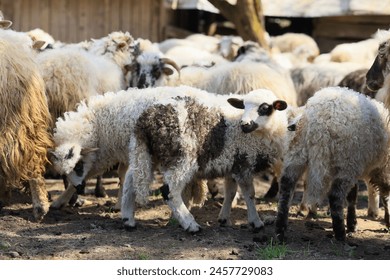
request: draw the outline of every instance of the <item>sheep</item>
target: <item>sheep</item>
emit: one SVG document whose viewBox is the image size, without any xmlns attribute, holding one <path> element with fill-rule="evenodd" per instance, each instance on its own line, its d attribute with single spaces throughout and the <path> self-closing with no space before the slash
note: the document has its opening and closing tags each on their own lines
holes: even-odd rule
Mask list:
<svg viewBox="0 0 390 280">
<path fill-rule="evenodd" d="M 98 94 L 102 94 L 108 91 L 118 91 L 125 88 L 125 81 L 121 69 L 114 63 L 105 57 L 97 56 L 80 49 L 68 48 L 61 48 L 46 51 L 38 54 L 36 59 L 39 65 L 46 87 L 46 92 L 50 111 L 52 116 L 53 125 L 57 118 L 61 116 L 67 111 L 74 110 L 80 101 L 90 96 Z"/>
<path fill-rule="evenodd" d="M 390 51 L 390 32 L 387 30 L 378 30 L 375 37 L 379 40 L 379 45 L 376 58 L 370 68 L 366 74 L 366 82 L 365 93 L 371 96 L 374 96 L 376 100 L 383 102 L 386 108 L 390 109 L 390 95 L 389 91 L 390 85 L 390 73 L 388 64 Z M 375 218 L 378 216 L 379 206 L 379 197 L 378 188 L 374 188 L 369 185 L 368 194 L 369 192 L 368 201 L 368 215 Z M 382 194 L 382 199 L 385 199 Z"/>
<path fill-rule="evenodd" d="M 366 85 L 365 86 L 366 75 L 368 71 L 368 69 L 364 68 L 362 69 L 358 69 L 348 74 L 339 82 L 338 86 L 343 87 L 347 87 L 358 92 L 367 94 L 371 97 L 373 97 L 372 95 L 368 93 L 365 89 Z"/>
<path fill-rule="evenodd" d="M 54 140 L 57 147 L 54 151 L 50 151 L 50 156 L 53 167 L 59 174 L 67 175 L 68 180 L 72 187 L 67 189 L 57 200 L 52 203 L 51 208 L 59 208 L 68 203 L 75 191 L 75 187 L 82 185 L 81 182 L 95 176 L 101 175 L 115 164 L 119 163 L 118 172 L 121 184 L 128 164 L 127 156 L 128 152 L 128 144 L 127 140 L 132 132 L 134 124 L 130 122 L 130 115 L 133 110 L 136 113 L 138 109 L 133 104 L 135 100 L 143 99 L 146 102 L 152 102 L 158 95 L 175 95 L 181 90 L 185 92 L 192 91 L 184 87 L 170 92 L 168 88 L 157 93 L 153 89 L 138 90 L 134 88 L 130 88 L 126 91 L 120 91 L 116 94 L 112 93 L 107 93 L 103 96 L 93 96 L 81 102 L 77 108 L 76 112 L 71 111 L 67 112 L 57 120 L 54 132 Z M 76 164 L 73 160 L 82 159 L 86 162 L 86 156 L 92 163 L 88 162 L 89 165 L 83 166 L 84 174 L 80 175 L 80 180 L 75 181 L 74 177 L 78 177 L 72 171 Z M 61 150 L 68 152 L 73 145 L 75 147 L 68 157 L 61 156 Z M 121 188 L 118 196 L 118 200 L 115 208 L 120 210 Z M 113 135 L 119 135 L 116 139 Z M 117 120 L 118 116 L 122 116 Z"/>
<path fill-rule="evenodd" d="M 39 48 L 40 50 L 51 49 L 56 42 L 52 36 L 46 32 L 39 28 L 36 28 L 26 32 L 27 35 L 30 36 L 33 42 L 37 42 L 39 41 L 43 42 L 41 47 Z"/>
<path fill-rule="evenodd" d="M 189 86 L 128 89 L 129 90 L 94 97 L 79 106 L 77 112 L 68 112 L 63 119 L 57 120 L 54 138 L 56 147 L 52 153 L 52 163 L 60 174 L 66 174 L 70 182 L 76 186 L 88 177 L 97 175 L 105 170 L 113 163 L 119 162 L 124 166 L 129 166 L 124 181 L 121 211 L 126 230 L 135 227 L 132 182 L 136 182 L 137 194 L 137 201 L 145 203 L 149 188 L 149 184 L 153 177 L 149 151 L 153 155 L 155 164 L 160 166 L 166 186 L 163 190 L 163 196 L 184 229 L 196 233 L 200 228 L 184 205 L 180 205 L 183 187 L 192 181 L 226 175 L 228 179 L 228 190 L 225 195 L 224 204 L 219 215 L 220 224 L 230 224 L 230 204 L 236 191 L 238 182 L 243 191 L 248 207 L 248 219 L 256 231 L 264 225 L 255 210 L 252 178 L 253 174 L 271 166 L 278 161 L 283 149 L 282 139 L 287 125 L 283 111 L 287 105 L 284 101 L 278 100 L 269 90 L 258 90 L 246 96 L 217 96 Z M 67 189 L 62 196 L 52 203 L 52 207 L 61 207 L 69 197 Z M 254 112 L 247 112 L 243 121 L 240 122 L 244 108 L 252 108 Z M 226 101 L 229 100 L 241 109 L 235 109 Z M 180 168 L 176 166 L 175 162 L 180 162 Z M 146 144 L 150 149 L 144 150 Z M 150 143 L 144 143 L 147 138 Z M 190 126 L 185 130 L 186 125 Z"/>
<path fill-rule="evenodd" d="M 330 60 L 334 62 L 352 62 L 360 64 L 362 68 L 366 68 L 371 65 L 375 58 L 378 45 L 380 39 L 376 33 L 373 38 L 351 43 L 346 43 L 340 44 L 334 47 L 330 52 Z"/>
<path fill-rule="evenodd" d="M 384 196 L 386 226 L 390 226 L 389 215 L 389 193 L 390 189 L 389 172 L 389 113 L 381 103 L 347 88 L 329 87 L 319 91 L 312 97 L 308 101 L 296 124 L 295 131 L 290 135 L 284 156 L 283 168 L 280 183 L 280 192 L 276 225 L 276 234 L 280 241 L 284 240 L 288 220 L 289 202 L 297 181 L 307 169 L 306 181 L 307 185 L 306 196 L 309 206 L 321 202 L 326 195 L 329 200 L 334 235 L 337 240 L 345 240 L 346 234 L 344 226 L 343 202 L 346 198 L 348 202 L 347 229 L 350 233 L 356 230 L 356 217 L 357 183 L 358 179 L 364 179 L 379 187 Z"/>
<path fill-rule="evenodd" d="M 34 58 L 33 50 L 28 48 L 32 45 L 31 39 L 25 40 L 22 34 L 9 30 L 0 30 L 0 58 L 1 62 L 0 73 L 0 98 L 1 104 L 0 113 L 2 117 L 1 128 L 2 136 L 0 140 L 0 161 L 1 165 L 0 178 L 0 198 L 5 204 L 9 202 L 10 188 L 14 186 L 19 187 L 25 182 L 30 186 L 34 218 L 39 222 L 49 210 L 48 196 L 43 175 L 46 163 L 48 163 L 47 150 L 52 147 L 53 143 L 49 133 L 50 117 L 46 100 L 43 81 Z"/>
<path fill-rule="evenodd" d="M 154 51 L 145 51 L 135 58 L 134 62 L 126 68 L 131 72 L 131 79 L 130 86 L 139 88 L 143 88 L 151 86 L 158 86 L 167 84 L 166 78 L 174 73 L 172 66 L 179 74 L 180 70 L 178 65 L 172 60 L 168 58 L 164 57 L 162 53 Z"/>
<path fill-rule="evenodd" d="M 327 62 L 329 63 L 313 64 L 309 64 L 305 66 L 292 69 L 290 73 L 294 84 L 295 89 L 297 93 L 297 106 L 303 106 L 310 97 L 317 91 L 323 88 L 333 86 L 337 86 L 346 75 L 356 70 L 361 69 L 361 65 L 356 63 L 346 62 L 341 63 L 335 62 Z"/>
<path fill-rule="evenodd" d="M 127 172 L 123 188 L 122 207 L 121 212 L 125 228 L 130 229 L 135 228 L 134 211 L 134 202 L 146 203 L 149 186 L 153 179 L 153 169 L 160 165 L 164 180 L 169 187 L 163 195 L 173 214 L 185 231 L 194 232 L 200 231 L 200 227 L 183 203 L 181 195 L 183 188 L 195 178 L 200 179 L 213 179 L 217 177 L 225 176 L 226 186 L 224 201 L 218 219 L 221 224 L 230 224 L 231 203 L 237 191 L 237 182 L 240 186 L 247 205 L 248 221 L 256 231 L 264 226 L 255 209 L 254 198 L 253 175 L 266 169 L 277 162 L 283 148 L 282 141 L 285 132 L 286 120 L 284 113 L 278 113 L 287 108 L 287 103 L 277 99 L 271 91 L 265 90 L 256 90 L 245 96 L 228 97 L 201 92 L 194 97 L 177 97 L 157 102 L 143 111 L 139 116 L 136 123 L 135 131 L 130 140 L 130 166 Z M 243 117 L 241 112 L 227 107 L 227 102 L 239 109 L 246 109 Z M 156 124 L 155 119 L 160 119 Z"/>
<path fill-rule="evenodd" d="M 270 41 L 271 49 L 275 52 L 279 51 L 282 53 L 290 53 L 297 57 L 299 57 L 302 61 L 307 62 L 312 62 L 320 53 L 319 47 L 314 39 L 308 35 L 303 33 L 286 33 L 284 34 L 270 37 Z"/>
</svg>

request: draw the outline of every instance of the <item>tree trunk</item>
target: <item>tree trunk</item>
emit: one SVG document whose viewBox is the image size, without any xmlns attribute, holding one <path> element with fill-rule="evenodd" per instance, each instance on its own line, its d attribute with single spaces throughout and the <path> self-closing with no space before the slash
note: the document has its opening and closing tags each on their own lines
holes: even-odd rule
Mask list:
<svg viewBox="0 0 390 280">
<path fill-rule="evenodd" d="M 230 5 L 227 1 L 223 0 L 209 0 L 216 8 L 220 10 L 221 14 L 228 20 L 232 22 L 235 26 L 238 34 L 240 36 L 245 40 L 250 40 L 258 43 L 265 49 L 269 50 L 268 44 L 265 39 L 265 31 L 262 23 L 263 19 L 263 14 L 262 9 L 261 0 L 237 0 L 237 5 Z"/>
</svg>

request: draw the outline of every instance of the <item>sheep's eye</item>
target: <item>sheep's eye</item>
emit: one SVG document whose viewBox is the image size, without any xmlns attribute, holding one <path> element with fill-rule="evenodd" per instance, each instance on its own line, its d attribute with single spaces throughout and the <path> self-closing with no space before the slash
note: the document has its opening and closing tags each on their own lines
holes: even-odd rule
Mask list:
<svg viewBox="0 0 390 280">
<path fill-rule="evenodd" d="M 258 114 L 261 116 L 270 115 L 272 112 L 272 106 L 271 106 L 268 104 L 264 103 L 260 105 L 258 109 Z"/>
<path fill-rule="evenodd" d="M 73 170 L 74 170 L 77 175 L 80 176 L 83 174 L 83 161 L 80 160 L 75 166 Z"/>
<path fill-rule="evenodd" d="M 161 73 L 160 68 L 157 66 L 153 66 L 152 71 L 152 76 L 156 78 L 157 79 L 160 77 Z"/>
</svg>

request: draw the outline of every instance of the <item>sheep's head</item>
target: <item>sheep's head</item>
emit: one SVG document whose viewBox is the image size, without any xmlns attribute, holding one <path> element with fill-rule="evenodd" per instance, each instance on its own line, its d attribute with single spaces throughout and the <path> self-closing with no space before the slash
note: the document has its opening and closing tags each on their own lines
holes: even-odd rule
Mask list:
<svg viewBox="0 0 390 280">
<path fill-rule="evenodd" d="M 180 74 L 180 69 L 176 63 L 170 59 L 162 57 L 159 53 L 155 52 L 145 52 L 140 55 L 137 58 L 132 64 L 127 67 L 127 70 L 131 72 L 131 82 L 130 86 L 140 88 L 145 88 L 149 87 L 162 86 L 164 85 L 165 77 L 174 74 L 173 68 Z"/>
<path fill-rule="evenodd" d="M 261 131 L 265 129 L 266 130 L 272 130 L 273 123 L 271 120 L 274 116 L 276 111 L 282 111 L 287 108 L 287 104 L 285 101 L 279 100 L 276 97 L 271 91 L 264 89 L 258 89 L 260 90 L 255 90 L 242 97 L 242 99 L 238 98 L 229 98 L 228 101 L 233 107 L 244 110 L 240 123 L 242 131 L 245 133 L 249 133 L 257 130 Z"/>
<path fill-rule="evenodd" d="M 366 86 L 369 92 L 376 92 L 383 86 L 385 78 L 390 72 L 390 60 L 389 62 L 390 54 L 390 39 L 380 44 L 377 55 L 374 62 L 370 68 L 366 75 Z"/>
<path fill-rule="evenodd" d="M 82 184 L 83 181 L 91 169 L 96 157 L 95 151 L 96 153 L 97 148 L 82 148 L 79 144 L 71 143 L 66 143 L 56 147 L 55 149 L 49 152 L 49 158 L 54 168 L 59 174 L 68 176 L 66 177 L 72 185 L 76 187 Z"/>
</svg>

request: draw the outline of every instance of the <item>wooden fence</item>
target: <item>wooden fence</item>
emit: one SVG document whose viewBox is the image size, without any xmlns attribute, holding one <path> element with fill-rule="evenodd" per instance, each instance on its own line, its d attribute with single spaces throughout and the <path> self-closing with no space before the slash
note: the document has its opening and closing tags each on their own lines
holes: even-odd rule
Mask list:
<svg viewBox="0 0 390 280">
<path fill-rule="evenodd" d="M 168 9 L 164 8 L 162 0 L 0 0 L 0 8 L 3 12 L 5 18 L 13 21 L 12 29 L 19 31 L 27 31 L 36 28 L 40 28 L 52 35 L 57 40 L 65 42 L 77 42 L 92 38 L 99 38 L 105 36 L 113 31 L 129 31 L 134 38 L 140 37 L 149 39 L 153 41 L 160 41 L 164 39 L 164 27 L 170 23 L 172 15 Z"/>
</svg>

